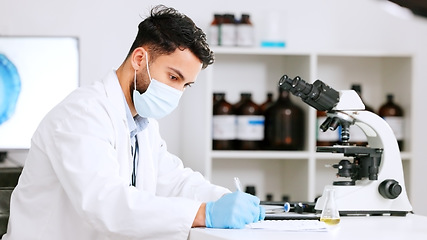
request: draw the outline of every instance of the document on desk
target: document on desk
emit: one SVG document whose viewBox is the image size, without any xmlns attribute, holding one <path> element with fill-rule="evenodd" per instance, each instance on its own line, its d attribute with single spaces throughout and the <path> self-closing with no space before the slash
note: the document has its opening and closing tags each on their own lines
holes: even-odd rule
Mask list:
<svg viewBox="0 0 427 240">
<path fill-rule="evenodd" d="M 246 228 L 253 229 L 260 229 L 280 231 L 309 231 L 324 232 L 328 231 L 327 225 L 323 222 L 316 220 L 265 220 L 254 223 L 248 224 Z"/>
<path fill-rule="evenodd" d="M 265 220 L 319 220 L 320 218 L 321 217 L 316 214 L 308 213 L 299 213 L 287 212 L 289 213 L 282 212 L 284 213 L 280 213 L 270 214 L 266 213 L 265 218 Z"/>
</svg>

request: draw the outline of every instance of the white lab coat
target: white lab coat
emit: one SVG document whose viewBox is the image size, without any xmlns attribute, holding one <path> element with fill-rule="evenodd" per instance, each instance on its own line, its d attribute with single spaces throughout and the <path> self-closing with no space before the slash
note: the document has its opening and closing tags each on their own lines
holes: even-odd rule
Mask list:
<svg viewBox="0 0 427 240">
<path fill-rule="evenodd" d="M 11 198 L 11 210 L 7 234 L 3 236 L 3 240 L 56 240 L 157 239 L 187 239 L 193 221 L 201 202 L 216 200 L 230 190 L 210 184 L 198 173 L 183 167 L 181 160 L 167 151 L 166 145 L 159 135 L 158 124 L 154 119 L 149 119 L 148 127 L 138 134 L 140 155 L 136 188 L 129 186 L 132 172 L 132 162 L 129 131 L 126 117 L 124 97 L 114 70 L 101 82 L 96 82 L 91 86 L 78 89 L 52 110 L 40 124 L 32 139 L 32 144 L 21 176 Z"/>
</svg>

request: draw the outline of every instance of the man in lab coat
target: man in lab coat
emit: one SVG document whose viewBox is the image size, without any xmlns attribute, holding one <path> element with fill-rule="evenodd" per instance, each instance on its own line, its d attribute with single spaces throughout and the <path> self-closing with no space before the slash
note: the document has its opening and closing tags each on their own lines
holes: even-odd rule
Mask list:
<svg viewBox="0 0 427 240">
<path fill-rule="evenodd" d="M 201 70 L 213 62 L 213 56 L 207 44 L 205 35 L 189 18 L 173 9 L 158 5 L 151 12 L 151 16 L 140 23 L 138 33 L 126 59 L 118 69 L 109 73 L 102 81 L 96 82 L 91 86 L 79 88 L 51 111 L 43 120 L 33 136 L 31 145 L 22 174 L 11 198 L 11 210 L 7 233 L 3 236 L 3 240 L 52 239 L 56 240 L 147 239 L 187 239 L 191 227 L 205 226 L 215 228 L 242 228 L 246 224 L 258 221 L 265 217 L 258 198 L 238 191 L 232 193 L 227 189 L 211 184 L 198 173 L 183 167 L 181 160 L 167 151 L 165 142 L 160 137 L 156 119 L 163 117 L 175 108 L 185 88 L 192 84 Z"/>
</svg>

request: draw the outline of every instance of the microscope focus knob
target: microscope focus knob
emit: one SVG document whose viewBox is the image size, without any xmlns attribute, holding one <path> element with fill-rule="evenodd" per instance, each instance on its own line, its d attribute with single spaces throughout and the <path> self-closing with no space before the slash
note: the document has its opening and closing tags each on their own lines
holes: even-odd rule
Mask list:
<svg viewBox="0 0 427 240">
<path fill-rule="evenodd" d="M 380 184 L 378 188 L 379 192 L 384 198 L 389 199 L 394 199 L 398 197 L 402 191 L 402 188 L 400 184 L 395 180 L 391 179 L 386 179 L 388 180 L 385 180 Z"/>
</svg>

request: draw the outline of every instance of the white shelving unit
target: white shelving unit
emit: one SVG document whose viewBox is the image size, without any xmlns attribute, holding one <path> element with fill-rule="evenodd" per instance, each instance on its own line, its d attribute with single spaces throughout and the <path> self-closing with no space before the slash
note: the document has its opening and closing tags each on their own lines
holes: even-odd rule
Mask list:
<svg viewBox="0 0 427 240">
<path fill-rule="evenodd" d="M 396 102 L 405 110 L 405 120 L 409 123 L 412 116 L 411 107 L 411 89 L 412 77 L 412 55 L 407 53 L 367 52 L 310 52 L 292 51 L 284 49 L 236 48 L 215 48 L 216 63 L 202 72 L 197 81 L 197 89 L 189 91 L 184 95 L 180 109 L 182 130 L 190 140 L 181 142 L 181 153 L 186 165 L 202 173 L 214 183 L 233 189 L 233 176 L 239 176 L 243 185 L 256 185 L 257 196 L 264 200 L 267 193 L 273 194 L 275 200 L 281 200 L 282 195 L 288 195 L 291 201 L 311 201 L 322 193 L 324 185 L 331 184 L 336 175 L 336 170 L 326 166 L 338 162 L 342 156 L 338 154 L 316 153 L 316 110 L 308 106 L 296 97 L 291 96 L 292 101 L 305 109 L 305 148 L 301 151 L 211 151 L 212 93 L 220 91 L 226 93 L 226 99 L 233 104 L 239 100 L 241 92 L 252 92 L 254 102 L 261 103 L 266 100 L 266 92 L 273 92 L 276 99 L 278 82 L 282 75 L 286 74 L 291 77 L 300 76 L 308 82 L 320 79 L 337 90 L 350 89 L 352 83 L 362 84 L 362 96 L 364 101 L 377 110 L 385 101 L 387 93 L 394 93 Z M 406 124 L 405 145 L 402 154 L 405 176 L 409 175 L 409 167 L 411 156 L 411 146 L 412 138 L 410 124 Z M 407 191 L 411 190 L 408 178 L 406 178 Z M 200 114 L 194 114 L 195 107 Z"/>
</svg>

